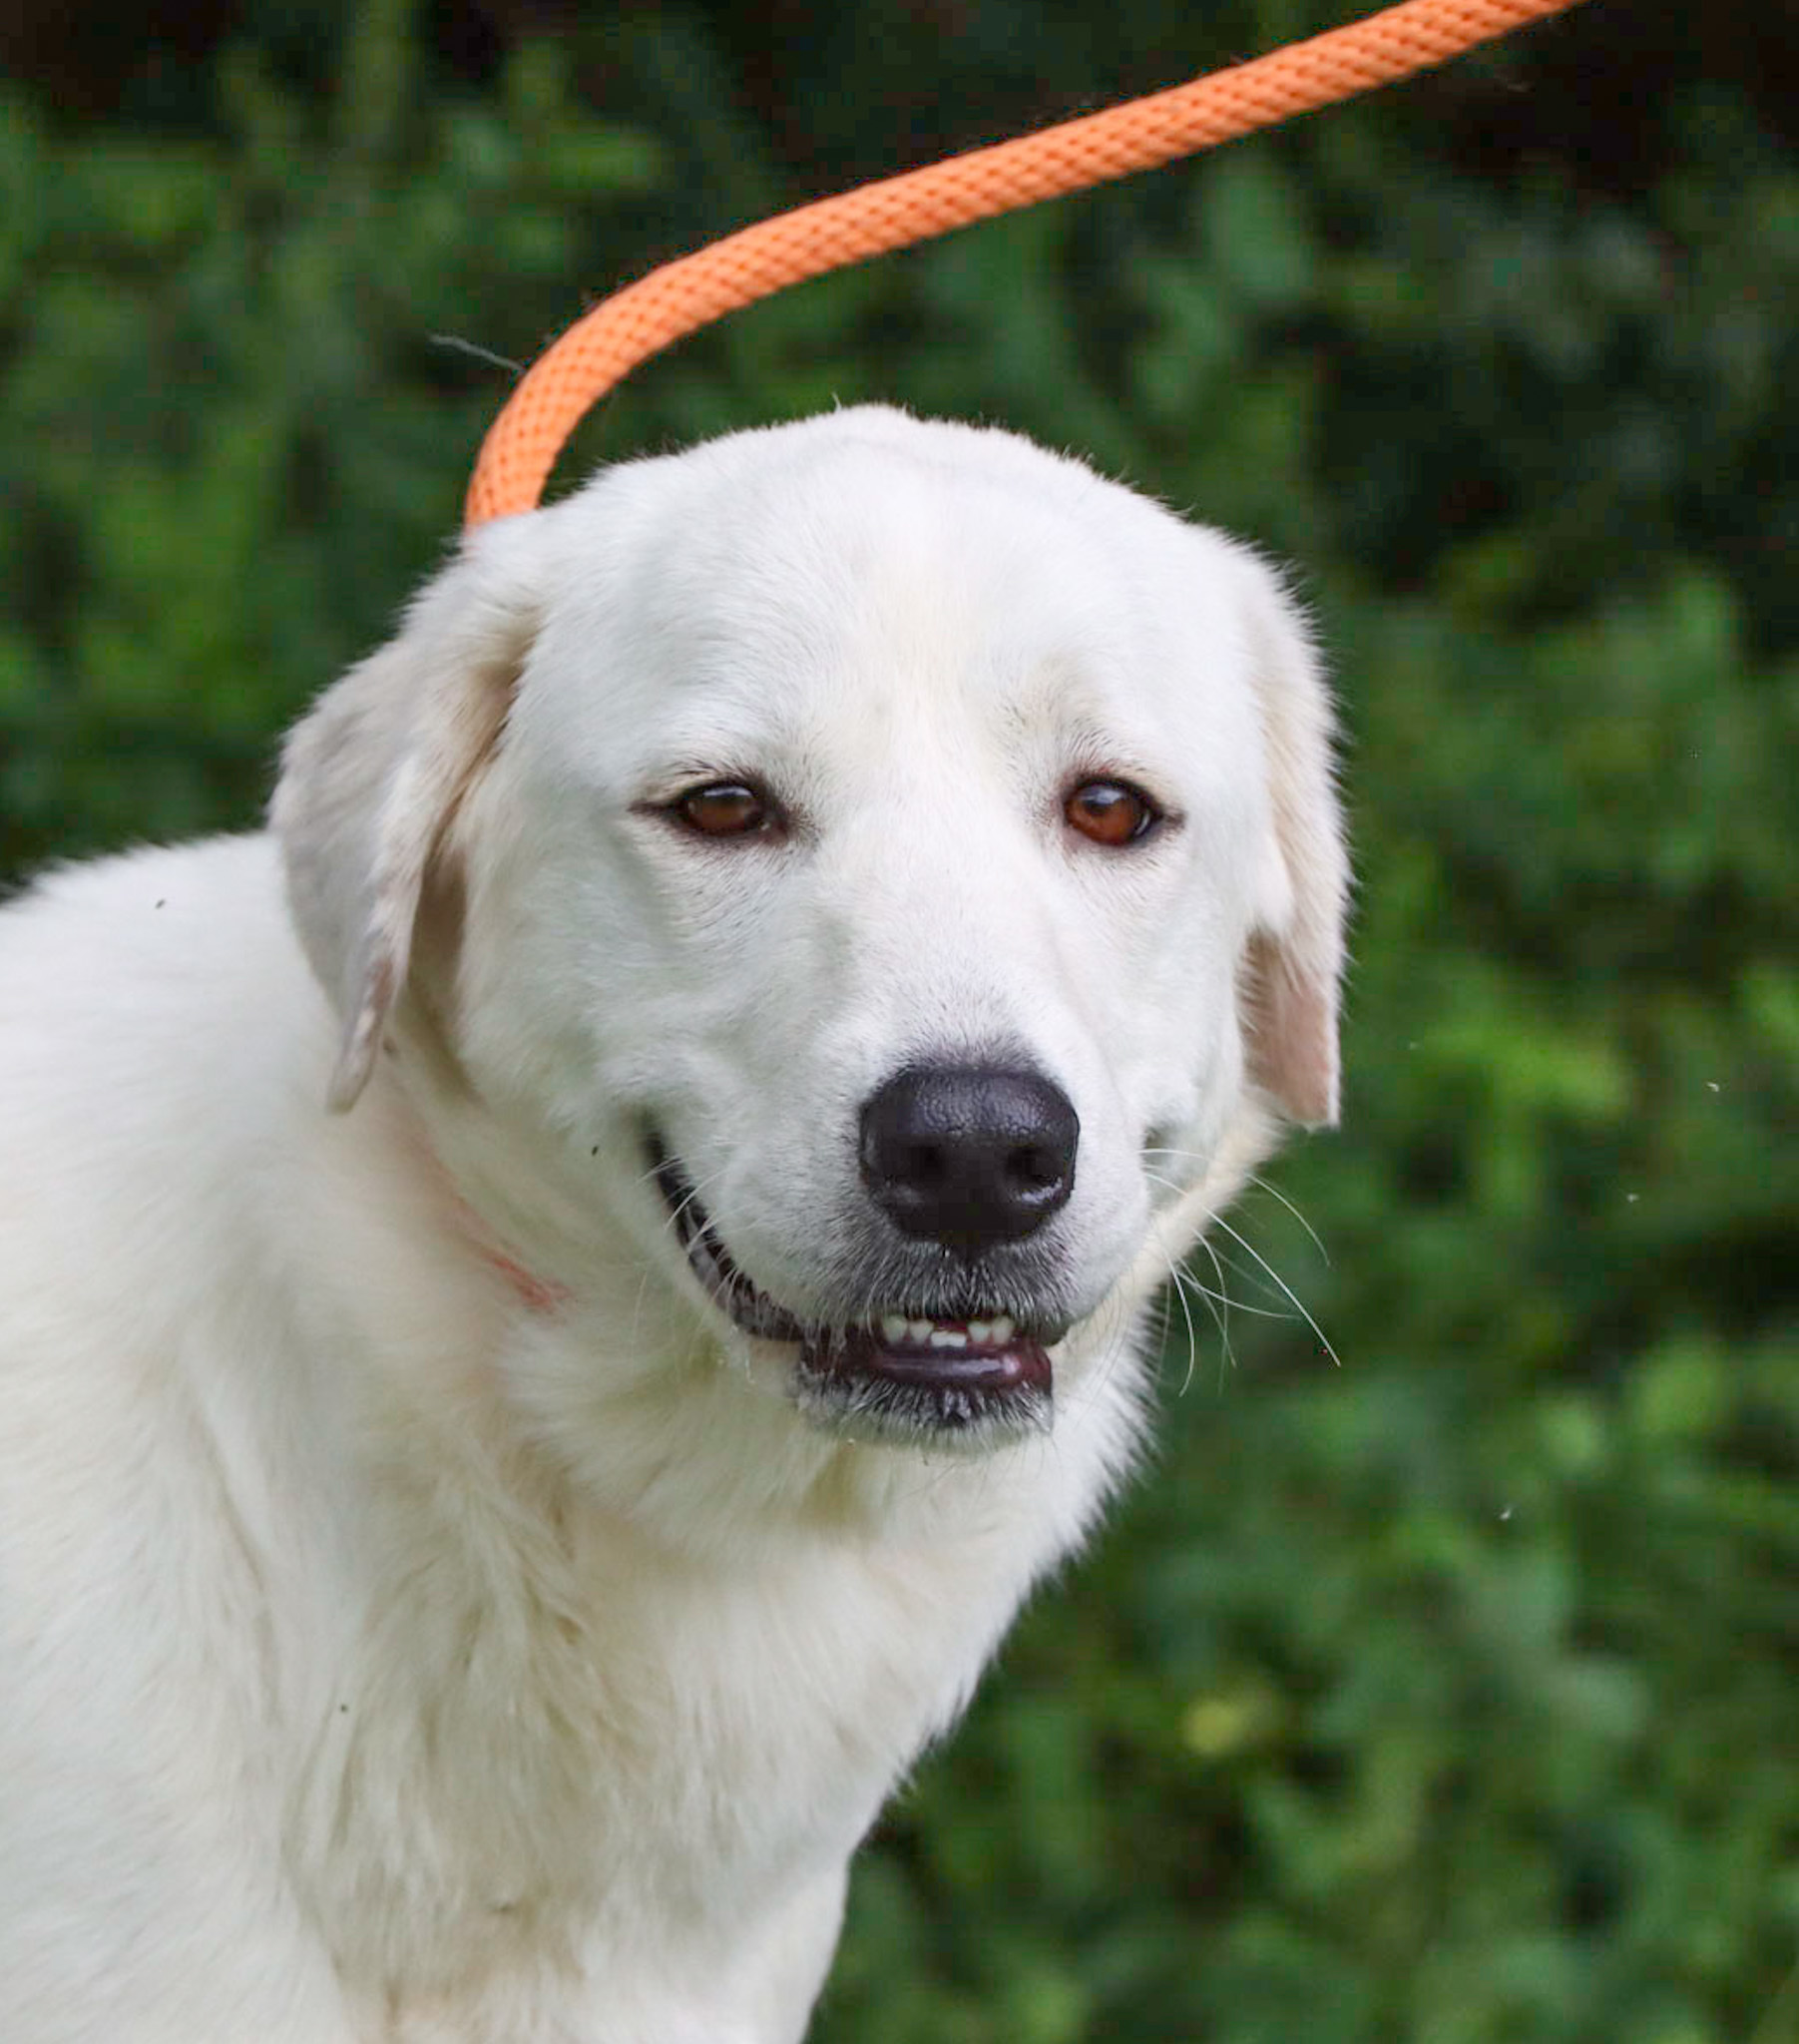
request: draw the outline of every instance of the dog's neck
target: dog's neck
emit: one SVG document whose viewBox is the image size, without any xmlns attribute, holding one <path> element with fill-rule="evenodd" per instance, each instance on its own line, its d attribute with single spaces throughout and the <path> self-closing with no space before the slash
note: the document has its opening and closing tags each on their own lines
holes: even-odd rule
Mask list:
<svg viewBox="0 0 1799 2044">
<path fill-rule="evenodd" d="M 458 1195 L 453 1195 L 457 1219 L 478 1256 L 504 1278 L 523 1304 L 535 1312 L 547 1313 L 568 1302 L 573 1294 L 567 1286 L 535 1275 L 498 1245 L 473 1209 Z"/>
<path fill-rule="evenodd" d="M 431 975 L 419 971 L 403 996 L 376 1079 L 398 1087 L 416 1143 L 446 1195 L 450 1217 L 458 1235 L 479 1261 L 501 1277 L 521 1303 L 535 1313 L 548 1313 L 568 1303 L 574 1295 L 570 1286 L 541 1273 L 510 1248 L 504 1231 L 485 1216 L 445 1152 L 456 1120 L 476 1100 L 475 1091 L 442 1020 L 440 1001 L 429 994 L 426 983 Z M 393 1061 L 402 1054 L 410 1079 L 402 1081 Z"/>
</svg>

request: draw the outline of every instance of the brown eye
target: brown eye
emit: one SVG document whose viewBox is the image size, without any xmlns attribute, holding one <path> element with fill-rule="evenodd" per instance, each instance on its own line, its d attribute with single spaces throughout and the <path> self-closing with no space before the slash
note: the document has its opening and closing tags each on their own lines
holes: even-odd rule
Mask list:
<svg viewBox="0 0 1799 2044">
<path fill-rule="evenodd" d="M 1095 780 L 1082 783 L 1072 791 L 1065 802 L 1065 815 L 1070 825 L 1092 841 L 1110 847 L 1123 846 L 1144 837 L 1159 819 L 1160 813 L 1141 791 L 1121 781 Z"/>
<path fill-rule="evenodd" d="M 777 819 L 771 805 L 763 795 L 745 783 L 723 782 L 693 787 L 671 803 L 670 813 L 682 825 L 697 834 L 709 837 L 747 836 L 771 829 Z"/>
</svg>

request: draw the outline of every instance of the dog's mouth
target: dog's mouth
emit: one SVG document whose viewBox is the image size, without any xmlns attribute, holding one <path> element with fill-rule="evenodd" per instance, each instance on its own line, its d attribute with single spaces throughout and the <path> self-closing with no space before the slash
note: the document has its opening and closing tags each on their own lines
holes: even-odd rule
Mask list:
<svg viewBox="0 0 1799 2044">
<path fill-rule="evenodd" d="M 740 1330 L 753 1338 L 797 1346 L 796 1385 L 801 1405 L 841 1430 L 908 1436 L 975 1431 L 983 1436 L 1042 1430 L 1050 1419 L 1053 1382 L 1050 1348 L 1067 1327 L 1029 1324 L 1000 1307 L 951 1316 L 911 1310 L 899 1302 L 852 1324 L 830 1325 L 801 1319 L 768 1295 L 737 1267 L 686 1177 L 654 1133 L 646 1147 L 660 1191 L 690 1268 L 715 1306 Z"/>
</svg>

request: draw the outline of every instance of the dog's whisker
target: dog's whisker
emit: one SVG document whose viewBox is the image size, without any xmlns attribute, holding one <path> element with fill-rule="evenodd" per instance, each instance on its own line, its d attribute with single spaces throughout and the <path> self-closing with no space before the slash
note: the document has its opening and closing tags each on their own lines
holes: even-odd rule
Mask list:
<svg viewBox="0 0 1799 2044">
<path fill-rule="evenodd" d="M 1213 1244 L 1212 1260 L 1222 1284 L 1226 1281 L 1224 1274 L 1228 1273 L 1260 1297 L 1275 1302 L 1270 1304 L 1255 1304 L 1237 1292 L 1231 1295 L 1230 1304 L 1233 1312 L 1292 1323 L 1299 1318 L 1279 1287 L 1261 1271 Z"/>
<path fill-rule="evenodd" d="M 1212 1292 L 1188 1270 L 1187 1277 L 1210 1305 L 1221 1335 L 1221 1349 L 1219 1371 L 1219 1388 L 1221 1392 L 1227 1371 L 1235 1371 L 1237 1364 L 1230 1333 L 1230 1316 L 1235 1307 L 1229 1293 L 1223 1266 L 1210 1242 L 1201 1233 L 1195 1247 L 1202 1250 L 1210 1260 L 1218 1281 L 1218 1291 Z"/>
<path fill-rule="evenodd" d="M 1169 1270 L 1171 1285 L 1187 1317 L 1190 1347 L 1187 1375 L 1181 1387 L 1182 1395 L 1190 1382 L 1191 1372 L 1196 1363 L 1197 1343 L 1186 1301 L 1187 1292 L 1195 1292 L 1203 1301 L 1220 1337 L 1220 1386 L 1225 1371 L 1235 1369 L 1236 1361 L 1229 1326 L 1229 1314 L 1235 1304 L 1226 1290 L 1223 1269 L 1215 1249 L 1201 1235 L 1192 1247 L 1203 1251 L 1209 1257 L 1218 1276 L 1219 1289 L 1214 1292 L 1200 1281 L 1186 1266 L 1183 1259 L 1170 1255 L 1162 1242 L 1157 1227 L 1157 1243 Z M 1159 1183 L 1169 1183 L 1150 1174 Z"/>
<path fill-rule="evenodd" d="M 1245 1238 L 1219 1215 L 1213 1214 L 1209 1220 L 1240 1247 L 1257 1265 L 1302 1318 L 1335 1366 L 1342 1368 L 1341 1358 L 1313 1315 L 1289 1284 Z"/>
<path fill-rule="evenodd" d="M 1246 1272 L 1234 1259 L 1224 1258 L 1202 1240 L 1194 1248 L 1206 1250 L 1218 1276 L 1220 1288 L 1214 1289 L 1206 1284 L 1187 1267 L 1181 1267 L 1181 1282 L 1200 1297 L 1229 1312 L 1292 1323 L 1298 1316 L 1286 1305 L 1264 1306 L 1251 1303 L 1225 1289 L 1224 1271 L 1229 1270 L 1273 1296 L 1278 1296 L 1255 1272 Z"/>
<path fill-rule="evenodd" d="M 1150 1217 L 1150 1231 L 1156 1250 L 1168 1272 L 1168 1283 L 1163 1296 L 1170 1296 L 1178 1303 L 1186 1329 L 1186 1368 L 1176 1396 L 1184 1396 L 1190 1385 L 1197 1358 L 1198 1338 L 1186 1296 L 1186 1287 L 1179 1258 L 1170 1251 L 1162 1236 L 1158 1216 Z M 1159 1343 L 1165 1348 L 1171 1318 L 1164 1305 L 1164 1320 Z M 1227 1342 L 1227 1336 L 1214 1307 L 1213 1317 Z"/>
<path fill-rule="evenodd" d="M 684 1190 L 680 1199 L 674 1203 L 665 1202 L 664 1232 L 673 1235 L 679 1241 L 681 1220 L 697 1209 L 702 1215 L 704 1210 L 700 1203 L 700 1191 L 709 1191 L 723 1176 L 723 1166 L 698 1181 L 683 1179 Z"/>
<path fill-rule="evenodd" d="M 1246 1182 L 1270 1196 L 1291 1214 L 1312 1242 L 1324 1264 L 1329 1267 L 1332 1261 L 1325 1244 L 1316 1230 L 1293 1201 L 1269 1180 L 1258 1174 L 1251 1173 Z"/>
</svg>

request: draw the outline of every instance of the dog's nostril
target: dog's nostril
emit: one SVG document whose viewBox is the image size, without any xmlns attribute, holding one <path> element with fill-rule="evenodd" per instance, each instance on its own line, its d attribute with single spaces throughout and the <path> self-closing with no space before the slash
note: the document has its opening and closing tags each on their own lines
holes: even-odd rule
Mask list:
<svg viewBox="0 0 1799 2044">
<path fill-rule="evenodd" d="M 916 1067 L 899 1073 L 870 1098 L 862 1110 L 860 1153 L 863 1178 L 872 1196 L 904 1234 L 934 1240 L 970 1258 L 997 1244 L 1023 1239 L 1065 1206 L 1073 1189 L 1080 1125 L 1073 1106 L 1055 1084 L 1031 1071 L 989 1067 Z"/>
<path fill-rule="evenodd" d="M 1008 1168 L 1012 1183 L 1024 1193 L 1039 1192 L 1054 1187 L 1063 1176 L 1063 1168 L 1058 1159 L 1042 1148 L 1031 1148 L 1019 1152 L 1009 1162 Z"/>
</svg>

